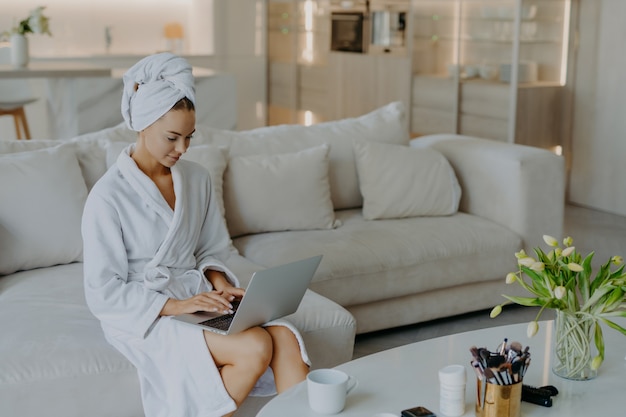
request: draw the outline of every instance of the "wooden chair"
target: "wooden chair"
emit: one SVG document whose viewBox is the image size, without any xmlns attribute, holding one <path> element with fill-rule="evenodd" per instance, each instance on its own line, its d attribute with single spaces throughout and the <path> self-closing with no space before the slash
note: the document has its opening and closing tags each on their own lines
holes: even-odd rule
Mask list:
<svg viewBox="0 0 626 417">
<path fill-rule="evenodd" d="M 0 79 L 0 116 L 8 115 L 13 117 L 16 131 L 17 139 L 31 139 L 31 136 L 24 108 L 24 106 L 38 100 L 32 93 L 30 83 L 25 79 Z M 0 64 L 10 64 L 10 47 L 5 44 L 0 44 Z"/>
</svg>

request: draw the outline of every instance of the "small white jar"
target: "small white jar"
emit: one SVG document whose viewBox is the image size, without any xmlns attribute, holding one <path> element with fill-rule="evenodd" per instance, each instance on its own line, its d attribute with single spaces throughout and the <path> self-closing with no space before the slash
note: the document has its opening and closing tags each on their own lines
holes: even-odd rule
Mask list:
<svg viewBox="0 0 626 417">
<path fill-rule="evenodd" d="M 440 413 L 449 417 L 457 417 L 465 414 L 465 397 L 466 371 L 464 366 L 460 365 L 449 365 L 439 370 L 440 392 Z"/>
</svg>

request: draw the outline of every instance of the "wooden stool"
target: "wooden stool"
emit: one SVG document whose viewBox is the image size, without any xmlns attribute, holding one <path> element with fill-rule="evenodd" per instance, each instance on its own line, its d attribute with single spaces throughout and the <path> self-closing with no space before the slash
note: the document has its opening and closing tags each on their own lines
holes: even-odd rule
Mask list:
<svg viewBox="0 0 626 417">
<path fill-rule="evenodd" d="M 17 139 L 22 139 L 22 132 L 25 139 L 31 139 L 31 137 L 26 117 L 25 111 L 23 106 L 12 109 L 4 109 L 0 108 L 0 116 L 7 115 L 13 116 L 16 131 Z"/>
</svg>

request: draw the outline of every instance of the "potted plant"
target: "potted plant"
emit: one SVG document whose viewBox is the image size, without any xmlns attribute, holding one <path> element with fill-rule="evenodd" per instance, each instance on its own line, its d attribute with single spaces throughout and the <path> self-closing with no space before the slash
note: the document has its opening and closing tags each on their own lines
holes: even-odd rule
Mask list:
<svg viewBox="0 0 626 417">
<path fill-rule="evenodd" d="M 5 35 L 10 35 L 11 49 L 11 60 L 13 65 L 17 67 L 24 67 L 28 64 L 29 60 L 28 40 L 25 36 L 30 33 L 45 34 L 51 35 L 49 28 L 49 18 L 42 14 L 46 6 L 41 6 L 32 10 L 28 16 L 19 22 L 17 26 L 13 27 L 9 33 L 5 32 Z"/>
<path fill-rule="evenodd" d="M 613 321 L 614 317 L 626 317 L 626 276 L 622 256 L 613 256 L 594 274 L 591 267 L 594 251 L 583 258 L 573 245 L 572 237 L 563 238 L 563 249 L 554 237 L 544 235 L 543 239 L 551 249 L 547 254 L 540 248 L 535 248 L 536 259 L 526 254 L 523 249 L 515 254 L 519 270 L 506 275 L 507 284 L 517 283 L 530 293 L 531 297 L 504 296 L 508 301 L 494 307 L 490 314 L 492 318 L 500 314 L 504 305 L 511 303 L 527 306 L 538 306 L 540 309 L 535 319 L 529 323 L 527 331 L 529 338 L 538 332 L 538 321 L 543 311 L 547 308 L 556 310 L 554 360 L 553 373 L 568 379 L 583 380 L 595 377 L 605 355 L 605 349 L 601 323 L 626 335 L 626 329 Z"/>
</svg>

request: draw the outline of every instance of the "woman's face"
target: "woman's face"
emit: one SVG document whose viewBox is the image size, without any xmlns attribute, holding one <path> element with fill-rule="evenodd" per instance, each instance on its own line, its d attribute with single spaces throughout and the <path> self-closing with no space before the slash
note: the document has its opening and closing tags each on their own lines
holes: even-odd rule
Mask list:
<svg viewBox="0 0 626 417">
<path fill-rule="evenodd" d="M 182 109 L 183 110 L 171 110 L 147 128 L 140 132 L 140 142 L 136 150 L 142 153 L 144 157 L 149 155 L 153 160 L 168 168 L 172 167 L 185 152 L 189 146 L 191 137 L 195 130 L 195 111 Z"/>
</svg>

